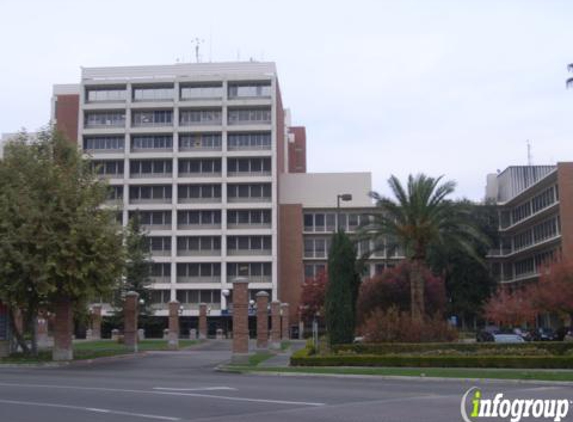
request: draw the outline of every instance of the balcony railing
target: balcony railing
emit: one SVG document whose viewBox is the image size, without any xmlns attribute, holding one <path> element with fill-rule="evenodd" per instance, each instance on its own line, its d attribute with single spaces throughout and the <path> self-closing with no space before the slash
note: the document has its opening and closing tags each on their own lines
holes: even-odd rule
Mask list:
<svg viewBox="0 0 573 422">
<path fill-rule="evenodd" d="M 229 249 L 227 252 L 228 255 L 233 256 L 262 256 L 269 255 L 273 254 L 271 249 Z"/>
<path fill-rule="evenodd" d="M 192 283 L 196 284 L 203 283 L 220 283 L 221 281 L 221 277 L 219 276 L 178 276 L 176 280 L 178 284 L 179 283 Z"/>
<path fill-rule="evenodd" d="M 177 251 L 177 255 L 180 256 L 219 256 L 221 255 L 221 251 L 220 249 L 216 250 L 194 250 L 182 249 L 178 249 Z"/>
</svg>

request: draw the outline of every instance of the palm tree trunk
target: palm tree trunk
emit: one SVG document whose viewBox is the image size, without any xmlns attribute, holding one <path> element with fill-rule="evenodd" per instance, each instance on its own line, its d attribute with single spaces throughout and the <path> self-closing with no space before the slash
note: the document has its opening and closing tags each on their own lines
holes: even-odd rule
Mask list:
<svg viewBox="0 0 573 422">
<path fill-rule="evenodd" d="M 419 320 L 423 319 L 425 310 L 424 301 L 424 283 L 422 267 L 423 265 L 420 260 L 412 260 L 412 269 L 410 277 L 411 301 L 411 314 L 413 320 Z"/>
</svg>

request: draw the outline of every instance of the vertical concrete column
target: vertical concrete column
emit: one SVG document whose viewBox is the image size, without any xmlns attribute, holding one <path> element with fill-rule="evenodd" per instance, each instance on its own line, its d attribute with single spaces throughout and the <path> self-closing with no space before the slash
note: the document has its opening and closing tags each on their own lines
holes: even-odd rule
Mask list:
<svg viewBox="0 0 573 422">
<path fill-rule="evenodd" d="M 271 348 L 276 350 L 280 349 L 281 337 L 281 328 L 280 305 L 281 305 L 279 301 L 271 301 L 271 335 L 270 340 L 271 344 Z"/>
<path fill-rule="evenodd" d="M 202 302 L 199 306 L 199 339 L 206 339 L 207 337 L 208 332 L 207 323 L 207 304 Z"/>
<path fill-rule="evenodd" d="M 261 291 L 256 294 L 257 314 L 257 349 L 264 349 L 268 348 L 268 333 L 269 329 L 268 322 L 268 309 L 269 295 L 266 291 Z"/>
<path fill-rule="evenodd" d="M 66 298 L 61 298 L 55 304 L 54 309 L 55 313 L 54 340 L 54 345 L 52 353 L 52 360 L 57 361 L 69 360 L 73 359 L 72 337 L 73 329 L 73 313 L 71 301 Z"/>
<path fill-rule="evenodd" d="M 102 309 L 101 305 L 94 305 L 92 308 L 91 322 L 92 324 L 92 339 L 97 340 L 101 339 L 101 333 L 102 313 Z"/>
<path fill-rule="evenodd" d="M 249 341 L 248 318 L 248 308 L 249 304 L 248 293 L 248 279 L 241 277 L 239 277 L 234 280 L 233 295 L 233 338 L 232 349 L 233 355 L 231 360 L 235 363 L 244 363 L 248 362 Z"/>
<path fill-rule="evenodd" d="M 282 303 L 281 306 L 281 317 L 282 335 L 282 339 L 285 340 L 289 340 L 290 338 L 290 312 L 289 310 L 290 308 L 288 303 Z"/>
<path fill-rule="evenodd" d="M 126 294 L 124 305 L 124 342 L 127 347 L 137 352 L 138 348 L 138 335 L 137 331 L 138 327 L 138 303 L 139 293 L 131 291 Z"/>
<path fill-rule="evenodd" d="M 169 325 L 168 344 L 168 348 L 172 350 L 177 350 L 179 343 L 179 316 L 180 304 L 177 300 L 169 302 Z"/>
</svg>

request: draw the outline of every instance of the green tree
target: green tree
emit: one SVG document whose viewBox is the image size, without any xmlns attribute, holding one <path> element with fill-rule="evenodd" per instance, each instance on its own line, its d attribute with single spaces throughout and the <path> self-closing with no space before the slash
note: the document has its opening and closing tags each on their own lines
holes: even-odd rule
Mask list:
<svg viewBox="0 0 573 422">
<path fill-rule="evenodd" d="M 352 242 L 343 230 L 339 230 L 333 237 L 328 260 L 328 281 L 325 300 L 325 318 L 330 344 L 340 344 L 352 342 L 354 338 L 356 319 L 356 303 L 360 278 L 356 270 L 356 250 Z"/>
<path fill-rule="evenodd" d="M 395 198 L 385 197 L 375 192 L 370 193 L 376 201 L 377 211 L 373 215 L 371 221 L 361 229 L 361 236 L 371 238 L 375 244 L 388 247 L 401 247 L 406 255 L 412 262 L 413 269 L 411 279 L 411 311 L 413 319 L 421 319 L 424 314 L 424 289 L 423 268 L 427 261 L 428 253 L 432 248 L 439 248 L 445 245 L 463 251 L 479 261 L 479 256 L 475 253 L 474 240 L 486 241 L 484 237 L 472 222 L 470 210 L 463 204 L 446 199 L 455 190 L 455 181 L 441 182 L 442 177 L 434 178 L 420 174 L 416 176 L 409 175 L 406 188 L 403 187 L 398 178 L 392 175 L 388 182 Z"/>
<path fill-rule="evenodd" d="M 140 302 L 139 307 L 139 317 L 141 323 L 153 314 L 151 303 L 151 291 L 149 288 L 152 262 L 149 250 L 149 238 L 146 231 L 142 226 L 139 211 L 136 211 L 134 215 L 130 218 L 125 237 L 126 256 L 125 273 L 125 277 L 123 281 L 119 286 L 114 295 L 115 318 L 117 323 L 121 324 L 123 320 L 123 301 L 126 293 L 130 291 L 134 291 L 138 293 Z"/>
<path fill-rule="evenodd" d="M 114 289 L 122 273 L 124 265 L 124 252 L 121 232 L 115 221 L 114 212 L 101 207 L 107 196 L 107 183 L 97 178 L 88 162 L 83 159 L 77 147 L 57 132 L 49 130 L 42 133 L 35 140 L 24 134 L 5 146 L 5 154 L 0 166 L 0 299 L 14 309 L 21 309 L 25 316 L 25 320 L 34 321 L 40 309 L 73 309 L 75 304 L 86 303 L 98 296 L 107 295 Z M 29 350 L 20 339 L 23 350 Z M 68 341 L 73 333 L 69 332 Z"/>
</svg>

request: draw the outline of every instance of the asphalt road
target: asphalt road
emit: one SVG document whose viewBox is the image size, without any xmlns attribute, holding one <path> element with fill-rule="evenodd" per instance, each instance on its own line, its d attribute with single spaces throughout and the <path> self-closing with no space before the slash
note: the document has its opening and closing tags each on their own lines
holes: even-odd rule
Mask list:
<svg viewBox="0 0 573 422">
<path fill-rule="evenodd" d="M 468 381 L 394 380 L 345 378 L 240 375 L 215 372 L 213 367 L 231 357 L 224 344 L 213 344 L 194 351 L 153 353 L 143 357 L 88 365 L 52 368 L 0 368 L 0 422 L 87 422 L 120 421 L 124 422 L 173 421 L 380 421 L 388 422 L 431 421 L 441 422 L 460 421 L 460 404 L 463 393 L 474 385 L 481 386 L 484 396 L 502 392 L 506 397 L 522 398 L 573 399 L 572 387 L 542 384 L 478 383 Z M 573 405 L 570 414 L 565 420 L 573 420 Z M 488 418 L 481 421 L 505 420 Z"/>
</svg>

